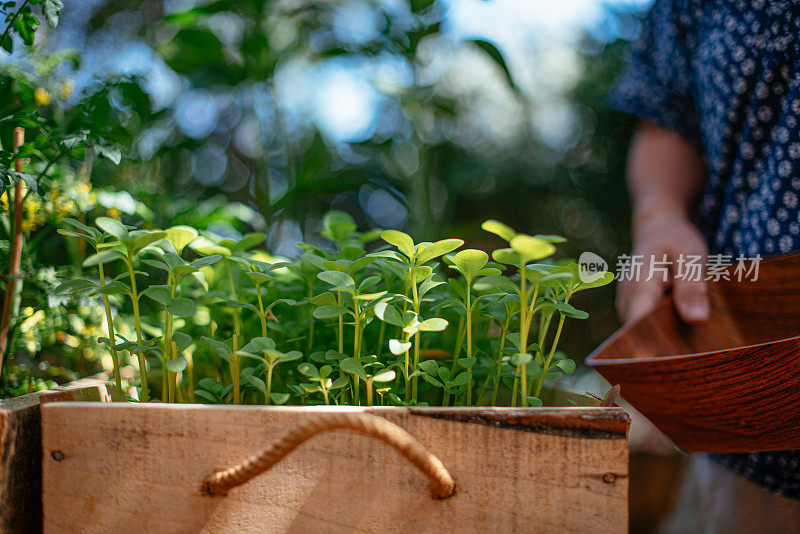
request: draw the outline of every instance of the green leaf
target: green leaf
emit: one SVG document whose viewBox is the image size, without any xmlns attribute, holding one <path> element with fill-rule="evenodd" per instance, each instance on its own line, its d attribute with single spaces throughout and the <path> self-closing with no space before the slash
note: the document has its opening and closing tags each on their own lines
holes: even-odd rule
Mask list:
<svg viewBox="0 0 800 534">
<path fill-rule="evenodd" d="M 257 360 L 265 364 L 269 363 L 268 362 L 267 358 L 259 354 L 254 354 L 250 352 L 243 350 L 237 350 L 237 354 L 242 357 Z"/>
<path fill-rule="evenodd" d="M 458 387 L 466 385 L 470 382 L 471 377 L 471 373 L 466 371 L 457 375 L 447 386 L 454 387 Z"/>
<path fill-rule="evenodd" d="M 247 377 L 248 382 L 259 390 L 262 394 L 267 395 L 267 390 L 265 382 L 261 378 L 251 375 Z"/>
<path fill-rule="evenodd" d="M 123 294 L 130 294 L 130 289 L 126 285 L 121 282 L 117 281 L 113 281 L 100 288 L 99 292 L 104 295 Z"/>
<path fill-rule="evenodd" d="M 503 239 L 509 242 L 517 235 L 515 231 L 503 223 L 495 220 L 487 220 L 481 225 L 484 230 L 497 235 Z"/>
<path fill-rule="evenodd" d="M 317 274 L 317 278 L 333 286 L 337 290 L 344 290 L 355 289 L 355 283 L 351 276 L 344 272 L 327 270 L 329 271 L 324 271 Z"/>
<path fill-rule="evenodd" d="M 501 52 L 495 45 L 484 39 L 467 39 L 466 42 L 471 43 L 479 49 L 483 51 L 487 56 L 493 60 L 502 71 L 509 86 L 515 93 L 520 93 L 520 89 L 516 84 L 509 68 Z"/>
<path fill-rule="evenodd" d="M 167 264 L 161 261 L 149 259 L 146 258 L 141 260 L 145 265 L 169 272 L 171 268 Z"/>
<path fill-rule="evenodd" d="M 332 390 L 336 389 L 340 389 L 347 386 L 349 382 L 348 378 L 345 376 L 341 376 L 331 383 L 328 389 Z"/>
<path fill-rule="evenodd" d="M 181 254 L 184 248 L 199 236 L 197 230 L 192 227 L 183 225 L 169 227 L 165 232 L 166 236 L 165 237 L 173 246 L 178 254 Z"/>
<path fill-rule="evenodd" d="M 203 378 L 198 381 L 198 386 L 203 389 L 213 393 L 216 395 L 221 396 L 224 389 L 222 385 L 216 380 L 211 378 Z"/>
<path fill-rule="evenodd" d="M 303 389 L 306 394 L 321 392 L 322 390 L 319 385 L 310 383 L 301 383 L 300 385 Z"/>
<path fill-rule="evenodd" d="M 435 275 L 430 275 L 422 282 L 418 289 L 419 297 L 420 298 L 424 297 L 429 291 L 440 285 L 444 285 L 444 282 L 435 278 Z"/>
<path fill-rule="evenodd" d="M 187 367 L 188 363 L 186 359 L 181 355 L 180 357 L 167 361 L 165 365 L 168 370 L 173 373 L 178 373 L 182 371 Z"/>
<path fill-rule="evenodd" d="M 291 351 L 284 354 L 279 357 L 278 362 L 283 363 L 288 362 L 295 361 L 302 358 L 303 354 L 299 351 Z"/>
<path fill-rule="evenodd" d="M 540 407 L 543 405 L 543 401 L 540 399 L 536 397 L 532 396 L 527 396 L 528 406 L 533 407 Z"/>
<path fill-rule="evenodd" d="M 375 293 L 372 293 L 356 295 L 353 296 L 353 299 L 359 301 L 370 301 L 375 300 L 387 294 L 386 290 Z"/>
<path fill-rule="evenodd" d="M 73 279 L 62 283 L 55 288 L 54 293 L 57 295 L 65 295 L 91 289 L 97 289 L 98 285 L 90 280 L 84 279 Z"/>
<path fill-rule="evenodd" d="M 200 389 L 196 389 L 194 392 L 196 396 L 200 397 L 212 403 L 216 404 L 220 404 L 221 400 L 208 391 Z"/>
<path fill-rule="evenodd" d="M 270 393 L 270 398 L 273 404 L 277 405 L 281 405 L 287 402 L 290 398 L 290 394 L 286 393 L 272 392 L 274 393 Z"/>
<path fill-rule="evenodd" d="M 364 292 L 370 289 L 381 281 L 381 276 L 374 275 L 366 278 L 360 283 L 358 284 L 358 288 L 359 292 Z"/>
<path fill-rule="evenodd" d="M 364 380 L 368 378 L 364 369 L 361 363 L 357 359 L 353 358 L 346 358 L 340 361 L 340 369 L 345 372 L 355 375 Z"/>
<path fill-rule="evenodd" d="M 509 248 L 503 248 L 492 251 L 492 258 L 496 261 L 503 264 L 512 265 L 519 265 L 521 262 L 521 256 L 516 253 L 513 249 Z"/>
<path fill-rule="evenodd" d="M 129 235 L 128 231 L 122 223 L 114 219 L 107 217 L 98 217 L 95 222 L 96 225 L 105 232 L 118 239 L 128 239 Z"/>
<path fill-rule="evenodd" d="M 166 237 L 166 232 L 156 232 L 136 233 L 139 232 L 144 232 L 142 231 L 132 232 L 131 237 L 133 237 L 133 234 L 137 234 L 134 240 L 133 245 L 134 250 L 139 250 Z"/>
<path fill-rule="evenodd" d="M 487 253 L 483 251 L 474 249 L 467 249 L 459 252 L 452 258 L 458 270 L 462 273 L 469 283 L 473 280 L 489 261 L 489 257 Z"/>
<path fill-rule="evenodd" d="M 592 274 L 589 274 L 583 271 L 580 277 L 581 283 L 575 291 L 580 291 L 593 288 L 601 287 L 611 283 L 614 279 L 614 273 L 610 272 L 600 272 Z"/>
<path fill-rule="evenodd" d="M 171 293 L 172 286 L 168 285 L 152 285 L 143 290 L 142 294 L 165 306 L 167 306 L 171 304 L 173 300 Z"/>
<path fill-rule="evenodd" d="M 323 268 L 326 270 L 341 272 L 346 272 L 346 268 L 343 264 L 336 261 L 331 260 L 327 260 L 322 263 Z"/>
<path fill-rule="evenodd" d="M 234 246 L 234 251 L 243 251 L 248 250 L 263 243 L 266 239 L 266 235 L 263 233 L 255 232 L 244 235 Z"/>
<path fill-rule="evenodd" d="M 92 228 L 73 218 L 66 217 L 62 219 L 62 223 L 63 222 L 70 225 L 74 228 L 80 231 L 93 236 L 98 237 L 99 233 L 96 229 Z"/>
<path fill-rule="evenodd" d="M 445 239 L 433 243 L 417 250 L 417 264 L 423 264 L 450 252 L 460 247 L 464 244 L 464 241 L 460 239 Z"/>
<path fill-rule="evenodd" d="M 318 319 L 329 319 L 338 317 L 345 314 L 347 311 L 346 309 L 337 305 L 323 305 L 314 309 L 313 316 Z"/>
<path fill-rule="evenodd" d="M 526 235 L 518 235 L 510 241 L 511 247 L 520 257 L 523 263 L 527 263 L 538 260 L 552 255 L 555 251 L 555 247 L 549 242 Z"/>
<path fill-rule="evenodd" d="M 357 230 L 357 225 L 350 215 L 341 211 L 333 210 L 326 213 L 323 217 L 323 235 L 337 242 L 341 242 Z"/>
<path fill-rule="evenodd" d="M 337 302 L 336 298 L 333 293 L 327 292 L 314 296 L 308 301 L 315 306 L 333 305 L 335 306 Z"/>
<path fill-rule="evenodd" d="M 228 361 L 232 352 L 230 347 L 226 344 L 222 342 L 209 338 L 205 336 L 202 336 L 203 341 L 214 349 L 220 357 Z"/>
<path fill-rule="evenodd" d="M 423 370 L 424 372 L 433 376 L 438 376 L 439 364 L 434 360 L 427 360 L 419 362 L 419 368 Z"/>
<path fill-rule="evenodd" d="M 188 245 L 192 249 L 205 256 L 216 255 L 227 257 L 231 255 L 231 251 L 227 248 L 217 244 L 210 240 L 209 238 L 201 236 L 196 239 Z"/>
<path fill-rule="evenodd" d="M 399 355 L 403 354 L 411 348 L 412 344 L 409 342 L 403 342 L 399 340 L 395 339 L 389 339 L 389 348 L 391 353 L 395 355 Z"/>
<path fill-rule="evenodd" d="M 255 337 L 240 350 L 256 353 L 258 352 L 274 350 L 276 347 L 275 341 L 270 338 L 266 337 Z"/>
<path fill-rule="evenodd" d="M 442 318 L 431 318 L 421 322 L 417 326 L 417 330 L 425 332 L 430 332 L 443 331 L 449 325 L 448 321 Z"/>
<path fill-rule="evenodd" d="M 304 363 L 299 364 L 297 368 L 300 373 L 307 377 L 317 379 L 321 379 L 320 373 L 316 367 L 312 364 L 307 362 L 302 362 Z"/>
<path fill-rule="evenodd" d="M 567 374 L 573 374 L 576 369 L 576 363 L 571 359 L 561 359 L 556 362 L 555 366 L 563 371 Z"/>
<path fill-rule="evenodd" d="M 222 260 L 223 256 L 218 254 L 214 254 L 206 256 L 196 259 L 189 265 L 194 268 L 198 269 L 212 265 Z"/>
<path fill-rule="evenodd" d="M 405 255 L 409 258 L 414 258 L 414 243 L 412 238 L 406 233 L 396 230 L 384 230 L 381 234 L 381 238 L 388 243 L 396 247 Z"/>
<path fill-rule="evenodd" d="M 177 317 L 189 317 L 195 314 L 196 308 L 196 304 L 191 300 L 187 298 L 176 298 L 167 307 L 167 311 L 171 314 Z"/>
<path fill-rule="evenodd" d="M 457 360 L 458 365 L 463 368 L 469 368 L 476 364 L 477 359 L 473 356 L 474 357 L 469 357 L 461 358 Z"/>
<path fill-rule="evenodd" d="M 433 271 L 431 267 L 422 265 L 416 268 L 415 282 L 419 284 L 431 276 Z"/>
<path fill-rule="evenodd" d="M 172 337 L 172 339 L 176 346 L 176 350 L 177 354 L 180 354 L 188 348 L 192 343 L 192 338 L 187 334 L 183 332 L 175 332 Z"/>
<path fill-rule="evenodd" d="M 582 310 L 578 310 L 571 305 L 567 303 L 560 301 L 551 302 L 555 308 L 563 315 L 573 318 L 580 319 L 584 319 L 588 318 L 588 313 Z"/>
<path fill-rule="evenodd" d="M 372 263 L 377 260 L 377 257 L 371 256 L 364 256 L 355 260 L 346 267 L 345 271 L 352 276 L 353 275 Z"/>
<path fill-rule="evenodd" d="M 395 251 L 391 250 L 385 250 L 381 251 L 373 252 L 369 254 L 370 257 L 381 258 L 386 258 L 398 261 L 398 262 L 402 262 L 406 261 L 403 256 L 402 256 Z"/>
<path fill-rule="evenodd" d="M 536 234 L 533 237 L 547 241 L 555 244 L 559 243 L 563 243 L 567 241 L 567 239 L 561 236 L 557 235 Z"/>
<path fill-rule="evenodd" d="M 86 258 L 83 263 L 83 267 L 89 267 L 107 263 L 120 259 L 124 257 L 121 253 L 115 250 L 103 250 L 92 255 Z"/>
<path fill-rule="evenodd" d="M 248 303 L 243 302 L 230 299 L 229 298 L 226 302 L 228 307 L 234 309 L 241 308 L 245 308 L 250 310 L 257 314 L 261 312 L 259 310 L 255 305 Z"/>
<path fill-rule="evenodd" d="M 381 321 L 394 326 L 403 327 L 405 326 L 398 310 L 393 306 L 385 302 L 380 302 L 375 305 L 375 314 Z"/>
<path fill-rule="evenodd" d="M 422 377 L 425 381 L 435 386 L 440 388 L 444 388 L 444 384 L 429 374 L 423 374 Z"/>
</svg>

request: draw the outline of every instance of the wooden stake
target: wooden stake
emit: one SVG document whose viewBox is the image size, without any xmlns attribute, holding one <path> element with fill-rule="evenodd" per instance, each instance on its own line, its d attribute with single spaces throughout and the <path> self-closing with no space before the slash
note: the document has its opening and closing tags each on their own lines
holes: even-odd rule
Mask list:
<svg viewBox="0 0 800 534">
<path fill-rule="evenodd" d="M 0 374 L 2 374 L 3 366 L 3 361 L 8 345 L 12 309 L 14 301 L 15 289 L 17 278 L 20 274 L 20 270 L 22 246 L 22 225 L 23 203 L 22 185 L 21 181 L 17 181 L 14 188 L 14 211 L 13 234 L 11 245 L 10 265 L 0 322 Z M 14 130 L 13 142 L 15 153 L 24 142 L 24 129 L 19 127 Z M 22 172 L 23 159 L 15 159 L 15 172 Z"/>
</svg>

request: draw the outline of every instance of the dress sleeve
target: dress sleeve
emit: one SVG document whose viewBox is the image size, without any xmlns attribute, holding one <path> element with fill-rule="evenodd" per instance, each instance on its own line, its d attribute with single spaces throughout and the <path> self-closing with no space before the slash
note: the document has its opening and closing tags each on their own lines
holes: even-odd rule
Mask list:
<svg viewBox="0 0 800 534">
<path fill-rule="evenodd" d="M 663 128 L 675 131 L 694 144 L 701 144 L 694 95 L 694 78 L 691 58 L 694 46 L 690 35 L 693 9 L 689 2 L 678 0 L 656 0 L 643 24 L 641 36 L 629 48 L 627 66 L 612 88 L 608 101 L 611 108 L 650 121 Z"/>
</svg>

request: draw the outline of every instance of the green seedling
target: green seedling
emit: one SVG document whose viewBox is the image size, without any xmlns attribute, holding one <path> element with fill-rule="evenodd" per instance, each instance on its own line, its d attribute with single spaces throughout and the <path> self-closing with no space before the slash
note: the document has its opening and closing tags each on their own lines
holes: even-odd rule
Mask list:
<svg viewBox="0 0 800 534">
<path fill-rule="evenodd" d="M 182 280 L 190 276 L 205 285 L 200 269 L 213 265 L 222 259 L 221 255 L 216 254 L 199 258 L 191 262 L 187 262 L 180 255 L 186 245 L 190 243 L 198 234 L 177 226 L 166 231 L 165 239 L 174 251 L 162 252 L 154 248 L 150 253 L 155 259 L 143 259 L 142 263 L 163 271 L 167 274 L 167 285 L 151 285 L 141 292 L 164 307 L 164 347 L 162 360 L 163 376 L 163 402 L 175 402 L 177 387 L 176 381 L 177 373 L 185 369 L 185 363 L 171 363 L 179 356 L 173 338 L 173 322 L 176 317 L 185 318 L 192 317 L 196 310 L 196 303 L 188 298 L 178 296 L 178 289 Z M 180 367 L 179 371 L 173 370 Z"/>
<path fill-rule="evenodd" d="M 245 357 L 256 359 L 264 363 L 266 373 L 265 380 L 262 380 L 256 376 L 249 376 L 250 383 L 263 393 L 265 398 L 265 404 L 269 404 L 273 402 L 276 404 L 284 404 L 288 399 L 288 395 L 280 393 L 272 393 L 273 374 L 275 367 L 279 364 L 299 360 L 303 355 L 298 351 L 292 351 L 285 353 L 276 350 L 275 342 L 271 339 L 266 337 L 258 337 L 253 339 L 240 350 L 239 354 Z"/>
<path fill-rule="evenodd" d="M 529 331 L 533 315 L 531 306 L 535 306 L 538 293 L 538 286 L 534 287 L 532 296 L 529 296 L 527 285 L 526 266 L 530 263 L 551 256 L 555 251 L 554 245 L 548 240 L 523 234 L 518 234 L 511 228 L 498 221 L 488 220 L 482 226 L 484 230 L 491 232 L 508 241 L 510 248 L 498 249 L 493 252 L 493 258 L 500 263 L 517 266 L 520 274 L 519 296 L 520 302 L 520 341 L 519 345 L 522 355 L 530 355 L 527 351 Z M 527 392 L 527 356 L 518 357 L 517 371 L 523 388 Z M 521 397 L 521 406 L 527 406 L 527 395 L 523 393 Z"/>
<path fill-rule="evenodd" d="M 467 404 L 472 404 L 472 367 L 475 362 L 473 355 L 473 342 L 472 331 L 473 311 L 480 298 L 485 298 L 487 294 L 472 301 L 472 286 L 476 278 L 480 276 L 496 276 L 501 274 L 501 270 L 491 267 L 486 267 L 489 259 L 488 254 L 484 251 L 472 249 L 467 249 L 459 252 L 453 257 L 453 267 L 461 273 L 465 281 L 463 303 L 466 320 L 467 352 L 467 361 L 464 365 L 470 377 L 467 386 Z"/>
<path fill-rule="evenodd" d="M 396 247 L 399 252 L 387 251 L 376 254 L 396 261 L 406 268 L 406 286 L 411 290 L 406 292 L 406 296 L 410 298 L 414 313 L 419 317 L 422 298 L 421 284 L 429 279 L 433 271 L 432 267 L 426 264 L 461 247 L 465 243 L 460 239 L 446 239 L 431 243 L 427 242 L 416 244 L 408 234 L 395 230 L 386 230 L 381 233 L 381 238 L 386 242 Z M 413 366 L 414 370 L 418 369 L 420 352 L 420 335 L 418 330 L 414 335 L 414 357 Z M 415 376 L 412 381 L 412 398 L 417 399 L 417 379 Z"/>
<path fill-rule="evenodd" d="M 348 383 L 347 377 L 341 376 L 335 380 L 331 379 L 330 376 L 333 371 L 333 367 L 329 365 L 324 365 L 318 369 L 313 363 L 303 362 L 298 367 L 299 372 L 309 379 L 309 383 L 301 383 L 300 385 L 306 393 L 310 394 L 317 393 L 321 393 L 325 405 L 330 404 L 330 391 L 346 387 Z"/>
<path fill-rule="evenodd" d="M 134 261 L 138 253 L 146 247 L 166 237 L 166 232 L 139 230 L 132 230 L 118 221 L 107 217 L 100 217 L 94 222 L 98 228 L 113 238 L 98 244 L 98 252 L 86 259 L 82 265 L 87 266 L 93 266 L 121 259 L 127 268 L 127 272 L 131 287 L 126 287 L 120 281 L 119 285 L 109 284 L 113 289 L 106 290 L 127 294 L 130 298 L 132 303 L 137 340 L 137 354 L 139 361 L 141 380 L 141 400 L 146 403 L 149 399 L 149 388 L 147 375 L 146 346 L 142 330 L 141 317 L 139 305 L 141 295 L 137 289 Z"/>
<path fill-rule="evenodd" d="M 359 378 L 365 382 L 366 392 L 366 402 L 367 406 L 373 406 L 373 383 L 387 383 L 395 380 L 396 376 L 395 371 L 384 367 L 380 362 L 375 361 L 371 363 L 364 365 L 357 358 L 345 358 L 340 363 L 340 369 L 344 372 Z"/>
<path fill-rule="evenodd" d="M 114 400 L 120 403 L 123 399 L 123 392 L 121 376 L 119 355 L 114 347 L 116 339 L 113 316 L 109 300 L 109 291 L 105 279 L 104 262 L 96 261 L 99 275 L 99 286 L 90 280 L 79 278 L 70 280 L 56 287 L 56 294 L 74 294 L 88 290 L 92 290 L 92 294 L 100 293 L 105 311 L 106 324 L 109 337 L 106 343 L 109 349 L 112 359 L 115 388 Z M 79 238 L 89 243 L 94 249 L 96 253 L 100 251 L 100 246 L 111 237 L 96 228 L 90 227 L 74 219 L 66 218 L 62 220 L 72 228 L 68 230 L 58 229 L 59 234 Z"/>
</svg>

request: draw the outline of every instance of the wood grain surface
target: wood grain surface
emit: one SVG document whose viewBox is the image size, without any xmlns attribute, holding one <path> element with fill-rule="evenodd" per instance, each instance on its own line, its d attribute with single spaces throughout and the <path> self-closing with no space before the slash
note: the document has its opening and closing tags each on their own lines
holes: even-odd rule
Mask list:
<svg viewBox="0 0 800 534">
<path fill-rule="evenodd" d="M 43 406 L 45 531 L 50 532 L 465 532 L 627 532 L 628 416 L 619 408 L 508 409 L 353 407 L 214 407 L 193 405 L 53 403 Z M 442 500 L 432 498 L 426 478 L 389 446 L 358 434 L 338 430 L 311 438 L 269 471 L 222 497 L 209 497 L 200 491 L 201 481 L 212 471 L 238 463 L 268 445 L 290 426 L 311 415 L 333 411 L 365 411 L 385 418 L 407 430 L 443 462 L 457 483 L 455 496 Z"/>
<path fill-rule="evenodd" d="M 102 382 L 83 380 L 63 389 L 39 392 L 0 401 L 0 532 L 40 532 L 42 528 L 42 505 L 41 494 L 42 486 L 41 463 L 42 452 L 40 418 L 40 404 L 48 402 L 60 402 L 76 400 L 89 401 L 107 400 L 107 393 Z"/>
<path fill-rule="evenodd" d="M 609 381 L 621 384 L 623 397 L 646 416 L 681 448 L 689 452 L 749 452 L 800 448 L 800 254 L 789 254 L 761 261 L 758 281 L 737 281 L 731 272 L 731 280 L 708 283 L 712 305 L 711 320 L 699 326 L 686 325 L 678 318 L 670 296 L 665 297 L 655 310 L 634 324 L 623 327 L 586 359 Z"/>
</svg>

